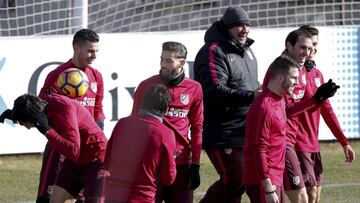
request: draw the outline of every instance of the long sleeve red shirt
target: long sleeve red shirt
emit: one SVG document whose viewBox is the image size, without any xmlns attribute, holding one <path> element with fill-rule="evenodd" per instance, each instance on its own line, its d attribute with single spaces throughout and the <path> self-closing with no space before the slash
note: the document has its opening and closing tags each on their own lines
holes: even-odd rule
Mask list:
<svg viewBox="0 0 360 203">
<path fill-rule="evenodd" d="M 44 100 L 48 102 L 45 110 L 49 123 L 50 129 L 46 134 L 49 144 L 62 155 L 71 160 L 78 165 L 82 165 L 95 160 L 102 161 L 104 160 L 107 139 L 102 131 L 98 126 L 93 118 L 87 110 L 75 101 L 64 96 L 56 94 L 51 94 L 44 97 Z"/>
<path fill-rule="evenodd" d="M 301 136 L 296 136 L 296 143 L 295 147 L 297 151 L 312 152 L 319 152 L 320 148 L 318 138 L 318 134 L 320 119 L 320 115 L 323 117 L 325 122 L 331 131 L 342 146 L 349 144 L 349 142 L 345 136 L 341 128 L 337 118 L 333 110 L 329 100 L 326 100 L 316 107 L 309 110 L 299 115 L 298 120 L 300 125 L 299 130 Z M 309 72 L 307 73 L 306 92 L 304 99 L 313 96 L 320 85 L 324 83 L 323 75 L 318 68 L 314 68 Z"/>
<path fill-rule="evenodd" d="M 110 176 L 106 180 L 105 198 L 109 200 L 134 203 L 151 203 L 155 201 L 156 183 L 156 179 L 159 173 L 162 183 L 169 186 L 174 180 L 176 176 L 175 151 L 175 138 L 172 131 L 165 126 L 158 118 L 140 115 L 133 115 L 128 117 L 120 119 L 117 123 L 113 131 L 108 144 L 106 153 L 105 164 L 106 169 L 110 172 Z"/>
<path fill-rule="evenodd" d="M 270 178 L 272 184 L 281 186 L 283 182 L 283 172 L 285 165 L 286 128 L 286 117 L 284 97 L 278 96 L 266 88 L 253 102 L 247 115 L 246 134 L 243 155 L 244 153 L 244 184 L 260 184 L 262 179 Z"/>
<path fill-rule="evenodd" d="M 88 109 L 91 114 L 95 120 L 104 120 L 105 118 L 103 111 L 103 107 L 102 103 L 104 94 L 104 84 L 103 79 L 101 73 L 97 70 L 91 67 L 87 67 L 83 68 L 77 67 L 72 63 L 72 60 L 69 61 L 61 65 L 49 73 L 46 78 L 43 86 L 39 93 L 39 97 L 42 98 L 50 92 L 58 93 L 57 80 L 60 74 L 65 70 L 69 68 L 77 68 L 82 70 L 87 76 L 89 80 L 89 88 L 87 92 L 84 96 L 75 98 L 75 100 L 87 109 Z"/>
<path fill-rule="evenodd" d="M 292 95 L 284 95 L 287 110 L 288 109 L 289 109 L 302 100 L 305 94 L 306 90 L 306 70 L 304 67 L 299 71 L 298 83 L 295 87 Z M 287 131 L 286 134 L 287 144 L 290 145 L 294 146 L 296 141 L 296 137 L 299 136 L 306 136 L 300 133 L 298 129 L 299 127 L 299 116 L 293 116 L 288 118 L 286 127 Z M 263 83 L 263 88 L 266 89 L 268 85 L 270 76 L 269 75 L 269 69 L 265 75 Z M 315 100 L 311 102 L 315 103 Z"/>
<path fill-rule="evenodd" d="M 176 162 L 178 164 L 200 163 L 203 125 L 203 97 L 201 85 L 197 82 L 189 78 L 186 78 L 179 84 L 175 86 L 166 86 L 171 94 L 172 98 L 168 111 L 164 117 L 164 124 L 174 131 L 176 139 L 176 149 L 177 153 Z M 143 104 L 144 94 L 146 92 L 147 88 L 154 84 L 164 84 L 158 75 L 155 75 L 141 82 L 137 88 L 135 93 L 132 114 L 136 114 Z M 189 139 L 189 129 L 191 133 Z"/>
</svg>

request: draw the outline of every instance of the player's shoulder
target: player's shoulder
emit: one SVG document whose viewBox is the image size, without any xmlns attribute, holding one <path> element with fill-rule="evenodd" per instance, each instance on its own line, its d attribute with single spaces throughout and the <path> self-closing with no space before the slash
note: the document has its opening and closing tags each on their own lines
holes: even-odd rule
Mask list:
<svg viewBox="0 0 360 203">
<path fill-rule="evenodd" d="M 77 105 L 76 101 L 69 98 L 63 95 L 58 94 L 54 93 L 52 93 L 50 94 L 45 96 L 44 99 L 44 100 L 48 102 L 48 105 L 53 106 L 57 108 L 62 107 L 68 107 L 72 106 L 73 103 L 76 103 Z"/>
<path fill-rule="evenodd" d="M 153 84 L 156 84 L 161 82 L 161 80 L 159 76 L 160 75 L 154 75 L 152 76 L 151 76 L 148 78 L 140 82 L 139 86 L 147 86 L 147 87 Z"/>
<path fill-rule="evenodd" d="M 201 84 L 197 81 L 194 80 L 194 79 L 187 77 L 185 77 L 183 82 L 188 84 L 196 88 L 200 88 L 201 90 Z"/>
</svg>

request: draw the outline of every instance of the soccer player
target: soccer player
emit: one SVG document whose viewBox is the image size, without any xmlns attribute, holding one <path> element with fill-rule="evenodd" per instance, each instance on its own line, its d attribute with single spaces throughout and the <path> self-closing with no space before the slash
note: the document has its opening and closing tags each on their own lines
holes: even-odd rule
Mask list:
<svg viewBox="0 0 360 203">
<path fill-rule="evenodd" d="M 319 103 L 319 98 L 326 99 L 334 95 L 338 87 L 335 83 L 329 82 L 322 85 L 314 95 L 314 96 L 303 102 L 299 102 L 291 106 L 285 104 L 288 99 L 287 94 L 292 94 L 298 82 L 299 71 L 298 66 L 298 62 L 294 60 L 289 55 L 282 54 L 270 65 L 268 73 L 270 79 L 263 91 L 255 100 L 251 106 L 247 116 L 246 134 L 244 148 L 244 183 L 246 187 L 246 192 L 252 202 L 285 202 L 283 187 L 283 176 L 285 165 L 285 153 L 287 149 L 287 119 Z"/>
<path fill-rule="evenodd" d="M 288 119 L 287 121 L 286 142 L 287 140 L 285 160 L 284 183 L 284 189 L 287 195 L 291 202 L 307 202 L 307 196 L 305 187 L 300 167 L 300 164 L 295 151 L 295 147 L 296 136 L 300 136 L 298 133 L 298 118 L 299 117 L 295 116 Z M 300 70 L 299 73 L 299 78 L 298 82 L 295 86 L 292 94 L 285 99 L 286 104 L 288 107 L 293 105 L 295 103 L 300 102 L 303 97 L 304 97 L 306 84 L 306 71 L 303 67 L 307 57 L 309 56 L 312 46 L 311 36 L 307 31 L 297 29 L 290 32 L 286 38 L 285 43 L 286 48 L 282 53 L 292 58 L 296 61 Z M 263 88 L 266 89 L 269 82 L 269 68 L 268 71 L 265 75 L 263 83 Z"/>
<path fill-rule="evenodd" d="M 299 115 L 299 119 L 301 135 L 296 137 L 296 143 L 295 147 L 298 158 L 301 164 L 301 168 L 304 179 L 308 197 L 308 202 L 312 203 L 320 201 L 321 188 L 323 183 L 323 170 L 318 137 L 320 114 L 329 128 L 343 148 L 345 158 L 345 162 L 352 163 L 355 159 L 355 152 L 350 145 L 350 143 L 345 136 L 343 131 L 341 128 L 335 113 L 333 110 L 329 100 L 325 100 L 318 108 L 309 110 Z M 316 66 L 314 59 L 318 50 L 318 39 L 319 31 L 314 27 L 305 24 L 298 29 L 304 30 L 310 33 L 313 47 L 311 52 L 304 65 L 307 72 L 305 98 L 313 95 L 320 85 L 324 83 L 323 76 L 321 72 Z"/>
<path fill-rule="evenodd" d="M 159 74 L 151 77 L 141 82 L 137 88 L 135 93 L 132 114 L 136 114 L 143 106 L 145 93 L 150 86 L 158 83 L 163 84 L 167 87 L 171 94 L 172 101 L 169 105 L 169 108 L 163 119 L 165 125 L 175 132 L 176 144 L 176 169 L 177 173 L 175 181 L 171 186 L 159 185 L 156 195 L 156 202 L 163 202 L 161 201 L 176 203 L 176 202 L 183 203 L 193 202 L 193 192 L 200 184 L 200 176 L 199 171 L 202 140 L 203 110 L 203 102 L 202 89 L 199 83 L 189 78 L 185 77 L 184 68 L 186 61 L 187 51 L 185 46 L 178 42 L 173 42 L 169 41 L 162 44 L 162 50 L 160 60 L 160 69 Z M 191 131 L 189 139 L 189 130 Z"/>
<path fill-rule="evenodd" d="M 12 110 L 7 110 L 8 118 L 21 125 L 29 129 L 35 127 L 45 136 L 53 149 L 60 153 L 65 157 L 63 165 L 58 174 L 56 180 L 50 200 L 52 202 L 63 202 L 67 200 L 73 200 L 79 193 L 82 189 L 84 196 L 86 202 L 99 202 L 103 201 L 103 183 L 105 179 L 106 172 L 104 169 L 103 162 L 106 148 L 107 140 L 103 132 L 92 117 L 89 111 L 75 101 L 64 96 L 56 94 L 51 94 L 44 96 L 44 100 L 32 95 L 24 94 L 16 99 Z"/>
<path fill-rule="evenodd" d="M 166 113 L 168 106 L 171 100 L 171 96 L 166 87 L 159 84 L 151 86 L 145 93 L 143 105 L 136 114 L 120 119 L 117 123 L 108 142 L 105 160 L 105 167 L 110 172 L 110 176 L 106 178 L 105 195 L 106 202 L 132 202 L 151 203 L 155 202 L 156 182 L 157 176 L 160 176 L 161 182 L 165 185 L 170 185 L 175 179 L 176 175 L 175 152 L 175 136 L 173 132 L 162 123 L 164 114 Z"/>
<path fill-rule="evenodd" d="M 87 109 L 102 130 L 104 126 L 104 116 L 102 103 L 104 91 L 103 79 L 101 73 L 90 65 L 96 58 L 97 53 L 99 49 L 99 36 L 94 31 L 87 29 L 81 29 L 73 36 L 73 56 L 70 60 L 56 68 L 47 75 L 44 85 L 39 93 L 39 97 L 42 98 L 51 93 L 59 93 L 57 85 L 57 80 L 60 74 L 65 70 L 69 68 L 79 68 L 86 74 L 89 80 L 89 88 L 86 94 L 81 97 L 73 98 L 79 103 Z M 61 166 L 61 158 L 58 152 L 51 148 L 51 145 L 47 144 L 43 154 L 43 160 L 38 190 L 37 203 L 44 203 L 48 202 L 56 176 L 57 172 Z"/>
<path fill-rule="evenodd" d="M 281 55 L 271 64 L 268 71 L 270 79 L 268 85 L 256 99 L 251 106 L 247 115 L 246 133 L 244 147 L 244 183 L 246 188 L 246 192 L 252 202 L 256 203 L 267 202 L 285 202 L 282 186 L 283 180 L 283 173 L 285 161 L 286 137 L 286 115 L 284 94 L 292 94 L 298 80 L 299 72 L 297 65 L 291 58 L 285 55 Z"/>
<path fill-rule="evenodd" d="M 245 134 L 245 130 L 246 116 L 249 106 L 259 91 L 258 72 L 257 61 L 250 47 L 255 41 L 247 37 L 250 30 L 250 20 L 247 14 L 242 8 L 230 6 L 226 9 L 221 20 L 214 22 L 205 34 L 205 45 L 198 51 L 194 64 L 194 68 L 195 80 L 199 81 L 202 86 L 204 94 L 204 123 L 203 148 L 221 178 L 211 185 L 203 198 L 200 202 L 204 203 L 211 202 L 241 202 L 241 197 L 245 190 L 242 183 L 243 175 L 243 165 L 242 150 Z"/>
</svg>

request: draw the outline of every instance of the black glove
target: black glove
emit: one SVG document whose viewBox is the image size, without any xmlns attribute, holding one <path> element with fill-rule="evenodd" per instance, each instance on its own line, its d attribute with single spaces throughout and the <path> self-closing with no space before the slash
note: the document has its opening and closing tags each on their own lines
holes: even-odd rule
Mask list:
<svg viewBox="0 0 360 203">
<path fill-rule="evenodd" d="M 193 190 L 194 190 L 199 187 L 200 183 L 200 176 L 199 171 L 200 165 L 192 163 L 190 169 L 190 189 Z"/>
<path fill-rule="evenodd" d="M 4 123 L 4 120 L 7 119 L 11 120 L 15 123 L 12 119 L 12 110 L 10 109 L 8 109 L 4 111 L 0 116 L 0 123 Z"/>
<path fill-rule="evenodd" d="M 311 60 L 307 60 L 304 64 L 305 67 L 307 72 L 310 72 L 315 66 L 316 68 L 316 64 L 315 61 Z"/>
<path fill-rule="evenodd" d="M 43 134 L 45 135 L 46 133 L 50 128 L 48 124 L 48 120 L 47 117 L 44 112 L 34 107 L 30 107 L 29 112 L 30 110 L 31 115 L 35 120 L 35 125 L 38 130 Z"/>
<path fill-rule="evenodd" d="M 103 131 L 104 129 L 104 121 L 99 119 L 97 121 L 96 119 L 96 123 Z"/>
<path fill-rule="evenodd" d="M 328 82 L 323 84 L 319 87 L 314 95 L 314 97 L 316 100 L 316 101 L 320 103 L 321 102 L 335 95 L 336 92 L 338 88 L 340 88 L 341 87 L 335 84 L 337 83 L 332 82 L 332 80 L 331 78 Z"/>
</svg>

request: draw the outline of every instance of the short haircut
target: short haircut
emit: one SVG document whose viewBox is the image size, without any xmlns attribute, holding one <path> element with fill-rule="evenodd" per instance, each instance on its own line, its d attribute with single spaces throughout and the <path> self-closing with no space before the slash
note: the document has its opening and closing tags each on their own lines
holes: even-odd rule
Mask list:
<svg viewBox="0 0 360 203">
<path fill-rule="evenodd" d="M 171 95 L 168 90 L 167 87 L 161 84 L 157 84 L 150 86 L 148 90 L 146 91 L 144 99 L 144 103 L 143 108 L 147 110 L 155 112 L 159 114 L 163 114 L 166 113 L 168 107 L 171 101 Z"/>
<path fill-rule="evenodd" d="M 296 46 L 295 45 L 298 40 L 299 36 L 305 36 L 307 38 L 311 38 L 311 34 L 305 30 L 301 29 L 298 29 L 291 31 L 286 38 L 285 43 L 289 42 L 292 46 Z"/>
<path fill-rule="evenodd" d="M 310 33 L 312 37 L 313 36 L 318 36 L 319 34 L 319 30 L 316 28 L 310 25 L 303 25 L 298 29 L 304 30 Z"/>
<path fill-rule="evenodd" d="M 187 55 L 187 51 L 186 47 L 182 44 L 178 42 L 170 41 L 166 42 L 165 41 L 162 45 L 162 49 L 163 51 L 167 51 L 174 52 L 176 58 L 181 58 L 186 59 Z"/>
<path fill-rule="evenodd" d="M 36 123 L 35 119 L 32 115 L 30 108 L 34 108 L 43 111 L 45 107 L 47 104 L 46 102 L 40 99 L 40 98 L 30 94 L 25 94 L 20 96 L 14 101 L 14 105 L 12 111 L 12 119 L 17 122 L 27 122 Z"/>
<path fill-rule="evenodd" d="M 293 67 L 298 68 L 298 63 L 293 59 L 289 56 L 285 54 L 281 54 L 283 55 L 278 56 L 271 64 L 269 68 L 269 73 L 270 79 L 275 79 L 278 75 L 282 75 L 285 76 L 289 74 L 289 70 Z"/>
<path fill-rule="evenodd" d="M 99 37 L 97 33 L 89 29 L 82 29 L 75 33 L 75 34 L 73 38 L 73 45 L 75 44 L 79 45 L 83 45 L 84 44 L 88 41 L 94 43 L 99 42 Z"/>
</svg>

